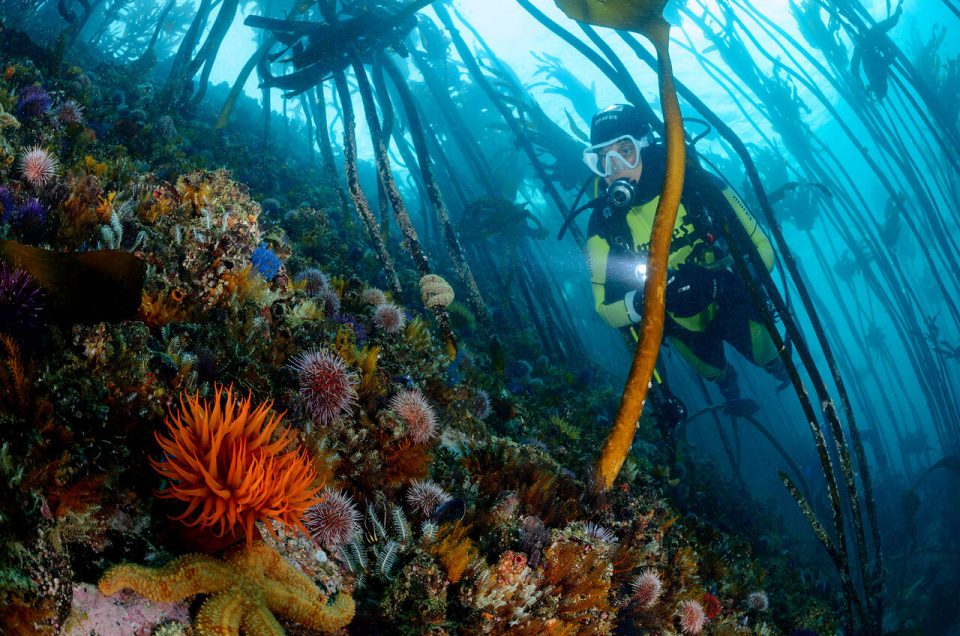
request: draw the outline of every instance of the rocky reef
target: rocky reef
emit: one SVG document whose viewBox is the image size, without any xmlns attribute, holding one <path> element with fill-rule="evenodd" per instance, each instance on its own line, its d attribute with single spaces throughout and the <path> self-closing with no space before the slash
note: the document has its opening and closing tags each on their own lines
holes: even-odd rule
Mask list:
<svg viewBox="0 0 960 636">
<path fill-rule="evenodd" d="M 94 322 L 66 303 L 60 260 L 32 269 L 16 256 L 5 256 L 0 282 L 0 621 L 8 634 L 306 634 L 324 632 L 366 634 L 774 634 L 804 628 L 832 634 L 834 614 L 789 573 L 788 551 L 767 550 L 763 565 L 746 537 L 695 512 L 702 488 L 725 489 L 725 484 L 680 468 L 683 460 L 657 445 L 638 446 L 611 494 L 594 495 L 588 471 L 616 395 L 590 371 L 560 367 L 519 334 L 492 353 L 471 327 L 470 311 L 452 304 L 462 338 L 453 360 L 425 305 L 384 291 L 384 276 L 365 249 L 365 237 L 317 177 L 315 186 L 294 185 L 275 197 L 291 173 L 313 174 L 292 157 L 273 173 L 240 122 L 215 135 L 196 120 L 155 109 L 146 85 L 131 83 L 123 68 L 102 67 L 96 74 L 49 59 L 10 56 L 0 61 L 0 239 L 55 254 L 129 254 L 145 267 L 137 311 Z M 128 273 L 103 266 L 124 288 L 130 287 Z M 453 300 L 449 289 L 431 280 L 444 303 Z M 641 434 L 656 441 L 655 427 L 644 419 Z M 416 281 L 410 265 L 400 279 Z"/>
</svg>

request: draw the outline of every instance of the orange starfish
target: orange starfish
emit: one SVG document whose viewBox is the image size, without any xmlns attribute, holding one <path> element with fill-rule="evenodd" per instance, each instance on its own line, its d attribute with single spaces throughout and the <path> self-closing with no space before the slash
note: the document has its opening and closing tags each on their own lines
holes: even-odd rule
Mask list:
<svg viewBox="0 0 960 636">
<path fill-rule="evenodd" d="M 262 543 L 235 548 L 221 560 L 205 555 L 193 554 L 182 556 L 157 569 L 133 564 L 119 564 L 107 570 L 97 586 L 103 594 L 109 596 L 123 589 L 129 589 L 148 599 L 159 602 L 174 602 L 199 594 L 210 594 L 202 604 L 194 622 L 195 636 L 238 636 L 242 632 L 247 636 L 282 636 L 284 631 L 274 615 L 282 616 L 308 628 L 328 632 L 336 631 L 349 624 L 355 614 L 355 603 L 350 595 L 340 592 L 332 601 L 320 591 L 311 579 L 288 563 L 279 553 Z"/>
</svg>

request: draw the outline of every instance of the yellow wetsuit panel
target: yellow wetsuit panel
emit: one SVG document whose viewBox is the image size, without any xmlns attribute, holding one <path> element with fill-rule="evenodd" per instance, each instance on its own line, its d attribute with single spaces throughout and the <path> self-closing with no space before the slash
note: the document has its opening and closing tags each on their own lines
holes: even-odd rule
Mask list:
<svg viewBox="0 0 960 636">
<path fill-rule="evenodd" d="M 634 324 L 624 298 L 606 299 L 607 267 L 611 249 L 605 238 L 594 235 L 588 238 L 586 249 L 590 265 L 593 296 L 596 310 L 606 323 L 615 328 L 621 328 Z M 655 196 L 644 204 L 635 206 L 627 213 L 626 220 L 633 243 L 632 248 L 637 253 L 647 252 L 659 196 Z M 723 193 L 756 247 L 761 258 L 768 270 L 773 270 L 774 256 L 772 245 L 755 220 L 746 209 L 742 201 L 729 189 L 724 189 Z M 690 242 L 681 240 L 696 231 L 688 221 L 686 207 L 680 204 L 671 240 L 684 243 L 681 247 L 672 248 L 668 260 L 668 269 L 676 269 L 690 258 L 696 245 L 703 241 Z M 690 331 L 703 332 L 718 311 L 717 303 L 711 303 L 705 310 L 693 316 L 683 318 L 667 313 L 678 325 Z M 699 265 L 710 267 L 715 261 L 714 251 L 706 250 Z"/>
</svg>

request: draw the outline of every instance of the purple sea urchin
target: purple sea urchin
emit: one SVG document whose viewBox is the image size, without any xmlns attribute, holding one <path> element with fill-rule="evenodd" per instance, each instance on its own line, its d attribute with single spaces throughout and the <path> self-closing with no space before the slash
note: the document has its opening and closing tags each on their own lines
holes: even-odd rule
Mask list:
<svg viewBox="0 0 960 636">
<path fill-rule="evenodd" d="M 304 408 L 315 421 L 322 425 L 328 424 L 344 413 L 349 411 L 357 399 L 357 389 L 359 378 L 340 357 L 324 350 L 317 350 L 299 355 L 292 361 L 291 366 L 299 375 L 300 392 Z"/>
<path fill-rule="evenodd" d="M 405 390 L 393 396 L 389 403 L 389 408 L 401 418 L 407 426 L 408 435 L 413 442 L 419 444 L 426 443 L 436 435 L 437 417 L 435 411 L 420 391 L 416 390 Z"/>
<path fill-rule="evenodd" d="M 40 324 L 40 318 L 44 308 L 42 291 L 37 283 L 26 271 L 18 269 L 10 269 L 4 265 L 0 264 L 0 332 L 17 335 L 27 333 L 36 329 Z"/>
<path fill-rule="evenodd" d="M 324 489 L 321 494 L 322 501 L 307 510 L 304 516 L 304 524 L 314 540 L 328 547 L 334 547 L 349 541 L 357 531 L 361 516 L 350 496 L 339 490 Z"/>
<path fill-rule="evenodd" d="M 492 407 L 489 395 L 487 392 L 481 389 L 476 389 L 470 403 L 470 410 L 474 417 L 481 420 L 485 420 L 492 412 Z"/>
<path fill-rule="evenodd" d="M 322 271 L 316 268 L 309 268 L 302 272 L 297 278 L 298 281 L 303 281 L 307 284 L 305 290 L 308 295 L 316 297 L 323 290 L 329 288 L 329 276 Z"/>
<path fill-rule="evenodd" d="M 6 186 L 0 185 L 0 216 L 4 217 L 13 210 L 15 203 L 15 196 L 12 190 Z"/>
<path fill-rule="evenodd" d="M 25 152 L 20 158 L 18 165 L 23 176 L 31 186 L 38 188 L 44 185 L 55 176 L 58 165 L 56 159 L 52 156 L 43 148 L 37 146 Z"/>
<path fill-rule="evenodd" d="M 407 502 L 416 512 L 426 517 L 428 517 L 435 509 L 453 498 L 433 481 L 416 479 L 412 482 L 407 494 Z"/>
<path fill-rule="evenodd" d="M 81 124 L 83 121 L 83 108 L 76 101 L 71 99 L 64 102 L 57 108 L 57 117 L 62 124 Z"/>
<path fill-rule="evenodd" d="M 379 305 L 375 308 L 373 320 L 376 326 L 387 333 L 395 333 L 401 330 L 405 325 L 406 319 L 401 309 L 392 303 L 385 303 Z"/>
<path fill-rule="evenodd" d="M 29 198 L 19 207 L 15 211 L 12 219 L 13 223 L 23 238 L 29 241 L 37 241 L 42 237 L 45 227 L 48 214 L 47 208 L 36 198 Z"/>
<path fill-rule="evenodd" d="M 322 288 L 316 295 L 317 300 L 320 301 L 323 311 L 325 317 L 333 318 L 340 314 L 341 304 L 340 298 L 335 290 L 328 288 Z"/>
<path fill-rule="evenodd" d="M 27 86 L 19 94 L 15 110 L 18 117 L 24 120 L 29 120 L 40 116 L 46 113 L 50 110 L 52 104 L 52 100 L 50 96 L 43 88 L 36 86 Z"/>
</svg>

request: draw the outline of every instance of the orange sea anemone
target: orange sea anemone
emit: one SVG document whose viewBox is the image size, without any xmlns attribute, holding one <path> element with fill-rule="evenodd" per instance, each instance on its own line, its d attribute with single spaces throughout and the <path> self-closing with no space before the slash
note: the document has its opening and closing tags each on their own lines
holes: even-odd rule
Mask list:
<svg viewBox="0 0 960 636">
<path fill-rule="evenodd" d="M 218 386 L 212 401 L 201 401 L 200 395 L 181 397 L 179 413 L 166 417 L 167 435 L 154 434 L 164 453 L 163 461 L 151 461 L 151 466 L 171 484 L 157 494 L 162 498 L 182 500 L 188 504 L 186 512 L 173 518 L 189 526 L 213 529 L 218 537 L 241 530 L 245 531 L 248 545 L 252 542 L 255 522 L 273 518 L 288 526 L 303 528 L 301 518 L 306 509 L 319 502 L 316 473 L 304 448 L 286 450 L 294 438 L 294 433 L 280 425 L 283 414 L 271 414 L 271 400 L 251 409 L 251 397 L 237 399 L 232 394 L 232 387 Z"/>
</svg>

